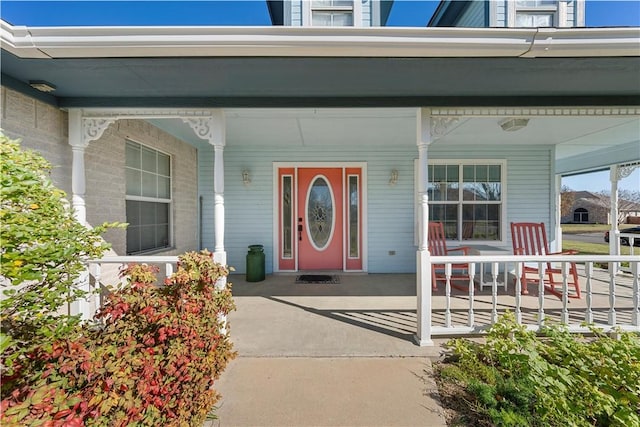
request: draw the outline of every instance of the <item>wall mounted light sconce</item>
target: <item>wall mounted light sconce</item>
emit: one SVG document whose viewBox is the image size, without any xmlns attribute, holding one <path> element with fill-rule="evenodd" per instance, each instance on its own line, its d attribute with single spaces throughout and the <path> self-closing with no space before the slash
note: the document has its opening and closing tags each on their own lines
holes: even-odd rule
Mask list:
<svg viewBox="0 0 640 427">
<path fill-rule="evenodd" d="M 250 173 L 248 169 L 244 169 L 242 172 L 242 181 L 245 186 L 249 185 L 251 182 Z"/>
<path fill-rule="evenodd" d="M 510 132 L 521 130 L 527 126 L 530 119 L 526 118 L 508 118 L 500 121 L 499 124 L 503 131 Z"/>
<path fill-rule="evenodd" d="M 392 186 L 396 185 L 398 181 L 399 173 L 397 169 L 393 169 L 391 172 L 390 178 L 389 181 L 389 185 Z"/>
</svg>

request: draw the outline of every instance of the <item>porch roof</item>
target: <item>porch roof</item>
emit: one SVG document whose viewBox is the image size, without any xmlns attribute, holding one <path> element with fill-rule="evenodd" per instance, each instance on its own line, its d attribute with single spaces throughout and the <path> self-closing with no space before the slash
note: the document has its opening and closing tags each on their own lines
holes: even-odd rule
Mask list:
<svg viewBox="0 0 640 427">
<path fill-rule="evenodd" d="M 42 100 L 61 107 L 320 107 L 531 106 L 640 105 L 640 28 L 557 29 L 381 28 L 218 27 L 19 27 L 1 21 L 3 85 L 35 95 Z M 32 80 L 44 80 L 56 86 L 55 92 L 48 94 L 32 91 L 28 83 Z"/>
<path fill-rule="evenodd" d="M 22 27 L 0 21 L 2 48 L 2 84 L 61 108 L 224 108 L 228 113 L 228 137 L 233 144 L 233 134 L 260 135 L 259 140 L 298 145 L 318 141 L 327 144 L 336 120 L 342 120 L 340 140 L 350 133 L 369 144 L 415 143 L 415 107 L 633 107 L 640 107 L 640 28 L 511 29 L 507 28 L 311 28 L 289 27 Z M 556 173 L 567 174 L 640 160 L 640 119 L 637 114 L 596 114 L 559 117 L 544 113 L 516 134 L 502 131 L 491 114 L 467 117 L 441 135 L 436 143 L 476 144 L 479 133 L 494 144 L 556 144 Z M 181 120 L 156 120 L 155 125 L 198 146 L 201 142 Z M 28 86 L 33 80 L 44 80 L 57 88 L 47 95 Z M 290 141 L 283 132 L 293 121 L 302 132 Z"/>
</svg>

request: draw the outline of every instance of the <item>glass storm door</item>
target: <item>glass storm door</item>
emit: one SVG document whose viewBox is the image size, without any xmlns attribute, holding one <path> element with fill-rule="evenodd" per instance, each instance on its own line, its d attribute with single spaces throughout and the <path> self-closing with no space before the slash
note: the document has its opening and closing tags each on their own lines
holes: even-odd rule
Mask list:
<svg viewBox="0 0 640 427">
<path fill-rule="evenodd" d="M 324 167 L 320 168 L 279 168 L 278 176 L 279 208 L 279 270 L 362 270 L 362 198 L 361 194 L 362 168 Z"/>
</svg>

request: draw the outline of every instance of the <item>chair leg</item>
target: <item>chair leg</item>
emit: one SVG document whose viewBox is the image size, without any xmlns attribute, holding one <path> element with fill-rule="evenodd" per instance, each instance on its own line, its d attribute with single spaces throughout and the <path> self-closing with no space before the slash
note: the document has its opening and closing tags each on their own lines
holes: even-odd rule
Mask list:
<svg viewBox="0 0 640 427">
<path fill-rule="evenodd" d="M 529 293 L 528 288 L 528 284 L 527 280 L 526 273 L 523 272 L 521 280 L 521 284 L 522 288 L 521 293 L 523 295 L 528 295 Z"/>
<path fill-rule="evenodd" d="M 573 279 L 574 286 L 576 294 L 576 298 L 580 299 L 581 297 L 581 292 L 578 277 L 577 268 L 576 264 L 572 264 L 570 269 L 570 273 Z"/>
</svg>

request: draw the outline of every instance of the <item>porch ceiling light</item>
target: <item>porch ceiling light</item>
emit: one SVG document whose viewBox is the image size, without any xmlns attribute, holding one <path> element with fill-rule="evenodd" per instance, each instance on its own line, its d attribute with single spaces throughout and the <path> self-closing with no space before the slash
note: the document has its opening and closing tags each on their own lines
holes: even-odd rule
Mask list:
<svg viewBox="0 0 640 427">
<path fill-rule="evenodd" d="M 41 80 L 29 80 L 29 85 L 33 88 L 42 92 L 48 93 L 52 92 L 56 90 L 56 86 L 48 82 Z"/>
<path fill-rule="evenodd" d="M 527 126 L 530 119 L 526 118 L 507 118 L 499 122 L 499 124 L 503 131 L 510 132 L 521 130 Z"/>
</svg>

